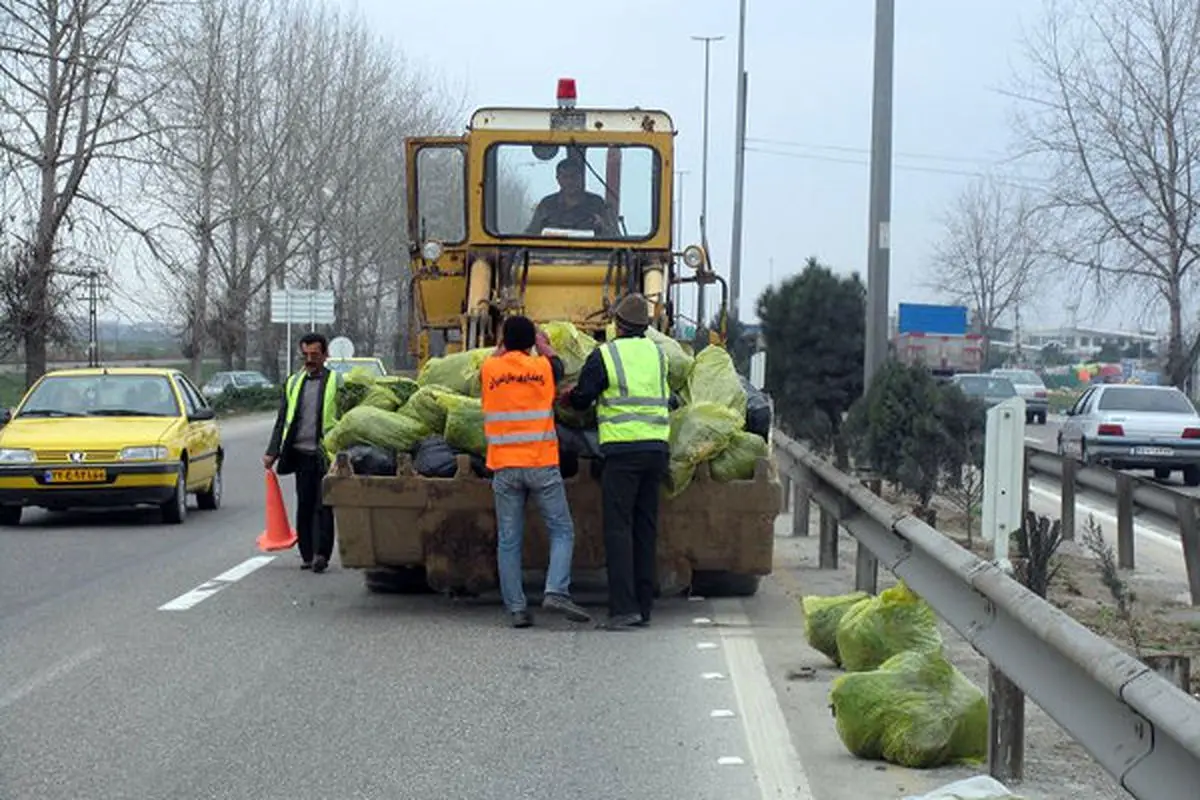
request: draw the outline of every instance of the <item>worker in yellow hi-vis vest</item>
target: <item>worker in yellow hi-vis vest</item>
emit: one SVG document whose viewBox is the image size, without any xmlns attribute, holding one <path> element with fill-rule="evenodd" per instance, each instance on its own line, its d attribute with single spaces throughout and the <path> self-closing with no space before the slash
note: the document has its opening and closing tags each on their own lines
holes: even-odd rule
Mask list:
<svg viewBox="0 0 1200 800">
<path fill-rule="evenodd" d="M 337 421 L 336 391 L 342 382 L 342 374 L 327 369 L 328 341 L 322 334 L 311 332 L 300 338 L 299 347 L 304 359 L 304 369 L 289 376 L 276 421 L 263 460 L 265 469 L 276 468 L 278 475 L 294 474 L 297 500 L 296 525 L 302 568 L 321 573 L 327 569 L 334 545 L 334 522 L 332 509 L 324 505 L 322 499 L 322 480 L 329 466 L 324 446 L 324 437 Z"/>
</svg>

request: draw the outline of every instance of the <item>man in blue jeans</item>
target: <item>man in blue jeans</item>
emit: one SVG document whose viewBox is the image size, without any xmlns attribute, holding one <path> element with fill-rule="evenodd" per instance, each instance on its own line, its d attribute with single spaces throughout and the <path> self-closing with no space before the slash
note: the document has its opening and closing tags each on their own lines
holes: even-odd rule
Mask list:
<svg viewBox="0 0 1200 800">
<path fill-rule="evenodd" d="M 522 586 L 522 555 L 527 499 L 534 499 L 549 534 L 550 554 L 542 608 L 563 614 L 572 621 L 587 622 L 591 617 L 571 599 L 570 589 L 574 528 L 559 467 L 559 454 L 554 415 L 557 384 L 563 374 L 563 363 L 554 353 L 543 333 L 527 317 L 513 316 L 504 321 L 502 344 L 481 368 L 482 405 L 487 443 L 487 467 L 494 472 L 492 482 L 498 526 L 497 560 L 501 593 L 514 628 L 526 628 L 533 624 Z"/>
</svg>

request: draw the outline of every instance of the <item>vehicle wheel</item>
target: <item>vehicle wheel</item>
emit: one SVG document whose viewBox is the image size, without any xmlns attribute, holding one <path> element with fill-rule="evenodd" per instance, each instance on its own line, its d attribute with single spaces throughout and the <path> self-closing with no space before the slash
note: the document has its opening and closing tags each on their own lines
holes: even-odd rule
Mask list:
<svg viewBox="0 0 1200 800">
<path fill-rule="evenodd" d="M 1045 425 L 1047 421 L 1047 412 L 1038 412 L 1037 419 L 1037 424 Z"/>
<path fill-rule="evenodd" d="M 1166 467 L 1159 467 L 1154 469 L 1154 475 L 1156 479 L 1164 481 L 1169 480 L 1172 471 Z"/>
<path fill-rule="evenodd" d="M 165 524 L 181 524 L 186 520 L 187 511 L 186 468 L 181 465 L 178 469 L 174 495 L 171 499 L 162 504 L 161 509 L 162 519 Z"/>
<path fill-rule="evenodd" d="M 221 503 L 223 490 L 223 478 L 222 476 L 223 464 L 219 461 L 213 478 L 207 490 L 202 492 L 197 493 L 197 499 L 198 507 L 203 510 L 215 510 L 219 509 Z"/>
<path fill-rule="evenodd" d="M 753 596 L 757 593 L 761 579 L 759 575 L 751 575 L 722 571 L 698 571 L 693 575 L 692 592 L 705 597 L 748 597 Z"/>
<path fill-rule="evenodd" d="M 23 506 L 0 506 L 0 526 L 7 527 L 19 526 L 23 511 Z"/>
<path fill-rule="evenodd" d="M 1026 413 L 1025 417 L 1025 421 L 1026 425 L 1033 424 L 1036 419 L 1036 415 L 1033 413 Z"/>
<path fill-rule="evenodd" d="M 366 571 L 364 575 L 365 586 L 369 592 L 383 594 L 432 594 L 433 590 L 428 584 L 425 568 L 419 567 L 392 568 Z"/>
<path fill-rule="evenodd" d="M 1187 465 L 1183 470 L 1183 478 L 1186 485 L 1190 487 L 1200 486 L 1200 465 Z"/>
</svg>

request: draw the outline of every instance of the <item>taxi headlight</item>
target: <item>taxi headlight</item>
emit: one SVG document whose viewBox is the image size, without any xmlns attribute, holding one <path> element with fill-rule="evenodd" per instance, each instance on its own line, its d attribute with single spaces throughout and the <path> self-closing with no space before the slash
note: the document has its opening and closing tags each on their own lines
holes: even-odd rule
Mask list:
<svg viewBox="0 0 1200 800">
<path fill-rule="evenodd" d="M 33 450 L 24 449 L 0 448 L 0 464 L 18 464 L 31 463 L 35 461 L 35 456 Z"/>
<path fill-rule="evenodd" d="M 168 457 L 168 452 L 166 447 L 159 445 L 153 446 L 141 446 L 127 447 L 121 450 L 120 455 L 120 460 L 125 461 L 141 460 L 152 461 L 159 461 L 164 460 Z"/>
</svg>

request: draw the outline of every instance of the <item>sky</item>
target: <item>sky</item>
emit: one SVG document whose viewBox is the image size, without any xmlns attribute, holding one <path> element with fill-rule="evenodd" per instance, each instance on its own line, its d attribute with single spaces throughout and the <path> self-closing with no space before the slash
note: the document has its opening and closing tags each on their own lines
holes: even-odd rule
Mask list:
<svg viewBox="0 0 1200 800">
<path fill-rule="evenodd" d="M 618 0 L 589 4 L 526 0 L 441 0 L 433 4 L 390 0 L 330 0 L 343 9 L 360 14 L 411 61 L 432 72 L 463 99 L 465 106 L 554 105 L 557 78 L 575 78 L 581 106 L 660 108 L 671 115 L 678 130 L 676 168 L 684 171 L 684 245 L 699 240 L 703 155 L 704 45 L 692 36 L 725 36 L 711 45 L 708 186 L 708 237 L 716 269 L 728 274 L 734 185 L 738 0 Z M 749 76 L 744 196 L 742 318 L 750 319 L 762 289 L 798 271 L 810 255 L 842 273 L 866 272 L 875 3 L 870 0 L 747 0 L 744 64 Z M 901 302 L 944 302 L 927 287 L 929 257 L 942 232 L 945 211 L 975 175 L 988 172 L 1023 182 L 1038 179 L 1001 162 L 1011 151 L 1013 101 L 1003 93 L 1020 66 L 1022 26 L 1037 24 L 1043 1 L 901 0 L 897 4 L 895 28 L 890 308 Z M 1041 297 L 1022 316 L 1048 325 L 1070 321 L 1061 301 Z M 1111 311 L 1096 324 L 1133 324 Z"/>
</svg>

